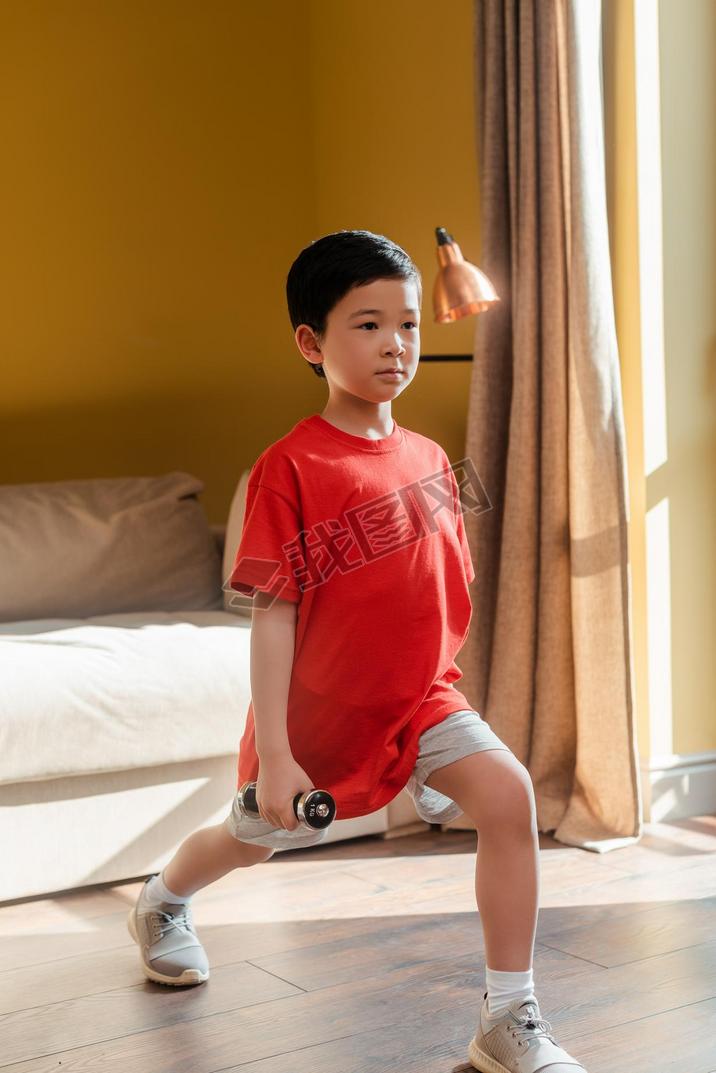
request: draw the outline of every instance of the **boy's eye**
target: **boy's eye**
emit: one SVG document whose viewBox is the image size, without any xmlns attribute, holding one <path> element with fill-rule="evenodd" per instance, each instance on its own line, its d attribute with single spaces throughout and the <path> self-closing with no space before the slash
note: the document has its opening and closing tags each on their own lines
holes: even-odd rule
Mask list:
<svg viewBox="0 0 716 1073">
<path fill-rule="evenodd" d="M 358 327 L 363 328 L 371 326 L 377 326 L 375 322 L 365 322 Z M 408 322 L 404 322 L 405 324 L 409 324 L 416 328 L 417 324 L 414 322 L 410 321 Z"/>
</svg>

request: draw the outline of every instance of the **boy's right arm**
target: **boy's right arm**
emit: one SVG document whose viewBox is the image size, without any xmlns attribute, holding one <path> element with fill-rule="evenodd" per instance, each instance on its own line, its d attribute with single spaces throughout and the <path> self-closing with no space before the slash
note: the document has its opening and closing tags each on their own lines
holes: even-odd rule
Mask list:
<svg viewBox="0 0 716 1073">
<path fill-rule="evenodd" d="M 295 646 L 297 611 L 298 604 L 272 597 L 265 593 L 257 592 L 253 597 L 250 662 L 251 690 L 254 713 L 256 750 L 260 760 L 291 753 L 287 733 L 287 703 Z"/>
<path fill-rule="evenodd" d="M 253 597 L 250 668 L 252 702 L 254 717 L 256 750 L 259 760 L 259 773 L 257 785 L 257 802 L 261 817 L 273 826 L 293 830 L 299 825 L 293 809 L 293 799 L 296 793 L 314 788 L 311 779 L 293 758 L 287 732 L 287 705 L 295 648 L 298 604 L 258 592 Z"/>
</svg>

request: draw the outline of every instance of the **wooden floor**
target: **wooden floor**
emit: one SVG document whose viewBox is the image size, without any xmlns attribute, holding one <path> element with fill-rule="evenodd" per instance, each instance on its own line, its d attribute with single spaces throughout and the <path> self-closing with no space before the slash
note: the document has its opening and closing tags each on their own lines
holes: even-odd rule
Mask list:
<svg viewBox="0 0 716 1073">
<path fill-rule="evenodd" d="M 434 1073 L 464 1069 L 484 983 L 484 952 L 474 895 L 475 831 L 435 830 L 389 841 L 371 837 L 276 855 L 265 864 L 234 872 L 194 896 L 194 920 L 213 967 L 207 984 L 179 990 L 145 981 L 125 921 L 142 881 L 0 906 L 0 1067 L 4 1073 L 215 1073 Z M 541 835 L 541 904 L 534 964 L 537 998 L 559 1044 L 584 1063 L 589 1073 L 714 1073 L 716 1069 L 716 816 L 648 826 L 640 844 L 602 854 L 564 847 Z"/>
</svg>

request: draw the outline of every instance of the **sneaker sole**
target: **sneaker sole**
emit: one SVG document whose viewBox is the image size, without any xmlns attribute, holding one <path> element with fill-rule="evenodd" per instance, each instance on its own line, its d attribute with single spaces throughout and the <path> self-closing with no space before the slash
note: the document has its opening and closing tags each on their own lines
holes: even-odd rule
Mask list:
<svg viewBox="0 0 716 1073">
<path fill-rule="evenodd" d="M 510 1073 L 509 1069 L 496 1060 L 495 1058 L 482 1051 L 477 1044 L 476 1037 L 473 1038 L 468 1046 L 468 1055 L 471 1065 L 481 1073 Z"/>
<path fill-rule="evenodd" d="M 140 944 L 136 927 L 136 905 L 130 911 L 127 921 L 128 930 L 140 950 L 140 960 L 144 973 L 149 979 L 162 984 L 173 986 L 182 986 L 199 984 L 208 980 L 210 973 L 202 973 L 196 969 L 186 969 L 180 977 L 170 977 L 156 971 L 144 961 L 143 952 Z"/>
</svg>

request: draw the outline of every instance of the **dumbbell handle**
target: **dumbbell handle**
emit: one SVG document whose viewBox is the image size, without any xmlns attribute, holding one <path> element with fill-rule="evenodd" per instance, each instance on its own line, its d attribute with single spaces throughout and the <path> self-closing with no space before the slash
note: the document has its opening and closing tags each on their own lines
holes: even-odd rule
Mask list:
<svg viewBox="0 0 716 1073">
<path fill-rule="evenodd" d="M 293 810 L 299 822 L 310 828 L 317 830 L 327 828 L 336 816 L 336 804 L 331 794 L 324 790 L 315 789 L 296 794 L 293 800 Z M 238 792 L 239 805 L 246 814 L 253 816 L 260 816 L 256 796 L 257 782 L 246 782 Z"/>
</svg>

